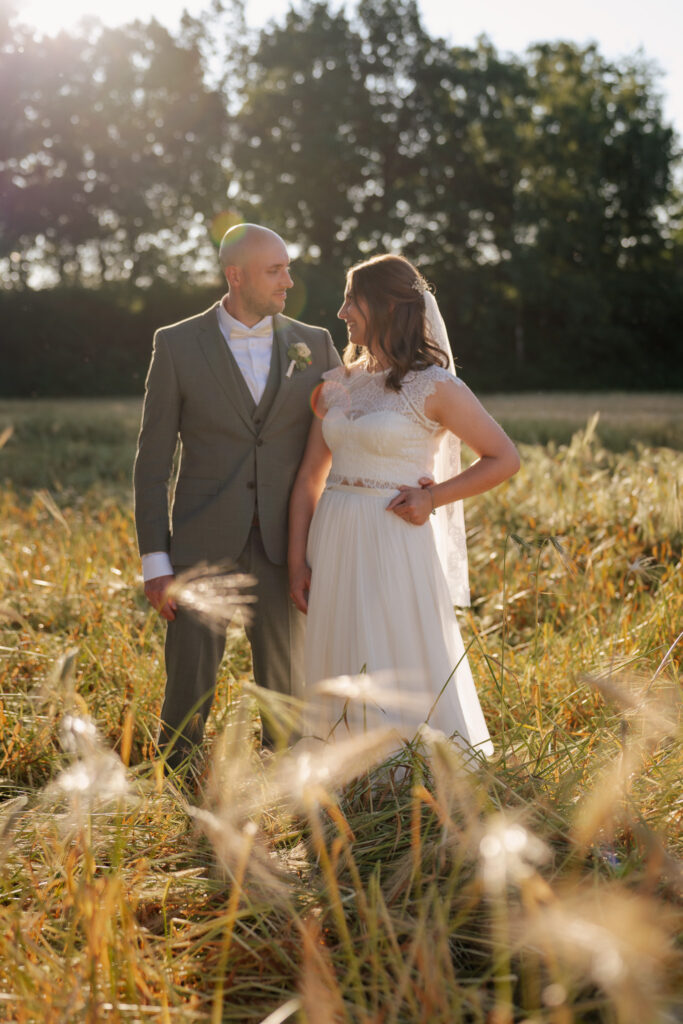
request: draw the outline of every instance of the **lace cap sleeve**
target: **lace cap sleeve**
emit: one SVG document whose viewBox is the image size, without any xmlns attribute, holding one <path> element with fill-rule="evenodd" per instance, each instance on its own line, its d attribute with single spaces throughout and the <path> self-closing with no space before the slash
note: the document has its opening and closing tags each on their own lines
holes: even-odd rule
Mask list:
<svg viewBox="0 0 683 1024">
<path fill-rule="evenodd" d="M 338 365 L 322 373 L 322 380 L 326 382 L 329 381 L 340 382 L 340 383 L 346 380 L 348 376 L 348 371 L 346 367 L 342 365 Z"/>
<path fill-rule="evenodd" d="M 450 381 L 460 383 L 460 380 L 449 369 L 436 365 L 432 365 L 426 372 L 433 380 L 435 384 L 441 382 Z"/>
<path fill-rule="evenodd" d="M 344 405 L 348 404 L 347 392 L 349 380 L 349 374 L 346 366 L 340 365 L 323 372 L 321 380 L 322 384 L 320 395 L 324 409 L 329 409 L 337 405 Z"/>
<path fill-rule="evenodd" d="M 433 364 L 424 370 L 411 372 L 405 376 L 403 383 L 403 389 L 405 397 L 411 406 L 426 423 L 433 423 L 425 414 L 424 410 L 425 402 L 434 392 L 438 384 L 444 382 L 451 382 L 458 385 L 462 382 L 447 369 Z"/>
</svg>

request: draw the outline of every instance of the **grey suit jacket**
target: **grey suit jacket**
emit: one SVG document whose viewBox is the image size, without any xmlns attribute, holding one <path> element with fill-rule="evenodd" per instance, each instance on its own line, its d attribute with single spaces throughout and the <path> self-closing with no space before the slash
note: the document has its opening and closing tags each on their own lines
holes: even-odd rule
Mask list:
<svg viewBox="0 0 683 1024">
<path fill-rule="evenodd" d="M 134 473 L 135 516 L 140 554 L 167 550 L 174 565 L 235 561 L 244 547 L 257 509 L 265 552 L 276 565 L 286 562 L 288 499 L 312 419 L 311 396 L 323 372 L 340 362 L 328 331 L 277 314 L 274 318 L 274 341 L 270 372 L 263 397 L 257 407 L 218 325 L 216 304 L 202 314 L 157 330 L 148 377 Z M 310 348 L 312 363 L 304 369 L 297 369 L 287 378 L 289 346 L 300 341 Z M 180 462 L 169 513 L 169 488 L 178 438 L 181 444 Z"/>
</svg>

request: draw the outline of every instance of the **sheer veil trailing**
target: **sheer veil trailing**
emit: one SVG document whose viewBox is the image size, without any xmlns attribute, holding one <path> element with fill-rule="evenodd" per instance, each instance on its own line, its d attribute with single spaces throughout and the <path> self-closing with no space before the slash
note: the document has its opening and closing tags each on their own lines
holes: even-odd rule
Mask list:
<svg viewBox="0 0 683 1024">
<path fill-rule="evenodd" d="M 451 599 L 455 605 L 466 606 L 470 604 L 469 580 L 463 502 L 458 501 L 438 508 L 434 520 L 434 530 L 438 554 L 448 583 Z M 433 293 L 426 289 L 424 294 L 426 322 L 430 337 L 448 357 L 448 370 L 455 375 L 455 366 L 446 326 Z M 437 483 L 461 472 L 460 439 L 449 431 L 445 431 L 435 460 L 435 477 Z"/>
</svg>

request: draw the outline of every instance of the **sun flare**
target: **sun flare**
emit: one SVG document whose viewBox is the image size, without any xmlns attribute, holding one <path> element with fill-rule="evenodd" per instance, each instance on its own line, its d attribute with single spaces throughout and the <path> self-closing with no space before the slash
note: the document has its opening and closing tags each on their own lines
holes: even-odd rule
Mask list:
<svg viewBox="0 0 683 1024">
<path fill-rule="evenodd" d="M 171 18 L 179 17 L 183 7 L 192 7 L 190 3 L 183 4 L 182 0 L 170 0 L 164 4 L 150 0 L 120 0 L 115 6 L 103 5 L 96 0 L 63 0 L 58 5 L 51 0 L 26 0 L 21 9 L 21 20 L 35 27 L 46 35 L 54 35 L 60 31 L 74 29 L 83 18 L 96 18 L 107 24 L 121 24 L 139 18 L 145 20 L 155 17 L 166 22 Z"/>
</svg>

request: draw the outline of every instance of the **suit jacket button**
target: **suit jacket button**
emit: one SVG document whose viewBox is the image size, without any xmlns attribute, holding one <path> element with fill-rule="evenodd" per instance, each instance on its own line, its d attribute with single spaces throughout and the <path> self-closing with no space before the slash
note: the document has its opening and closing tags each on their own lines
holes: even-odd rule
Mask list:
<svg viewBox="0 0 683 1024">
<path fill-rule="evenodd" d="M 261 438 L 258 438 L 255 443 L 257 447 L 258 446 L 262 446 L 264 442 L 263 441 Z"/>
<path fill-rule="evenodd" d="M 246 484 L 247 489 L 254 489 L 255 487 L 255 482 L 253 481 L 248 481 Z"/>
</svg>

